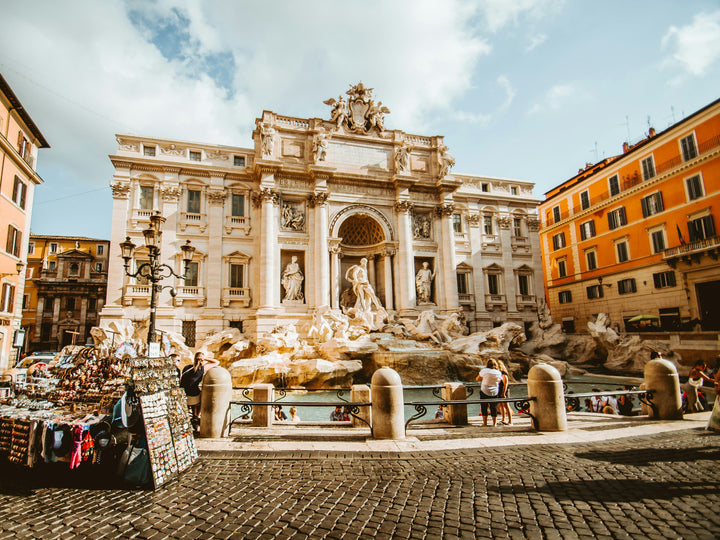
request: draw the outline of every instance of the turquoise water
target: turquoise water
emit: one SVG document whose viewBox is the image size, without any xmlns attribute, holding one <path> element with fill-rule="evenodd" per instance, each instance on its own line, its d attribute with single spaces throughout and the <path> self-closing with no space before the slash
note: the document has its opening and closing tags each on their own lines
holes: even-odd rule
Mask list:
<svg viewBox="0 0 720 540">
<path fill-rule="evenodd" d="M 595 388 L 604 391 L 616 391 L 628 384 L 639 385 L 643 379 L 620 377 L 609 377 L 594 376 L 590 377 L 573 377 L 566 380 L 568 392 L 581 393 L 589 392 Z M 288 406 L 282 402 L 319 402 L 340 403 L 335 390 L 308 391 L 299 391 L 288 391 L 285 398 L 280 400 L 276 390 L 276 400 L 289 418 Z M 303 422 L 325 422 L 330 421 L 330 414 L 335 410 L 333 406 L 321 407 L 298 406 L 298 415 Z M 404 402 L 419 401 L 426 402 L 439 400 L 431 394 L 433 389 L 405 387 L 404 392 Z M 527 396 L 527 387 L 524 383 L 510 386 L 509 398 L 518 398 Z M 476 416 L 480 414 L 480 404 L 468 404 L 468 416 Z M 438 407 L 426 404 L 427 413 L 421 419 L 433 419 Z M 414 407 L 405 405 L 405 416 L 406 420 L 417 413 Z M 474 387 L 474 392 L 468 399 L 480 399 L 479 387 Z M 233 418 L 240 416 L 240 406 L 233 405 L 232 414 Z M 350 393 L 348 389 L 343 395 L 344 400 L 350 401 Z M 515 415 L 515 408 L 511 405 L 511 409 Z"/>
</svg>

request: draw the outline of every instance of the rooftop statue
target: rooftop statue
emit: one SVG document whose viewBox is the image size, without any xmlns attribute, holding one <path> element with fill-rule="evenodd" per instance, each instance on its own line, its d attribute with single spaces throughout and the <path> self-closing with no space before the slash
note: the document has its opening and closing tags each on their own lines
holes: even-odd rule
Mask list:
<svg viewBox="0 0 720 540">
<path fill-rule="evenodd" d="M 331 121 L 336 125 L 337 129 L 343 128 L 356 133 L 368 134 L 375 127 L 380 133 L 384 131 L 384 115 L 390 113 L 389 109 L 380 102 L 376 104 L 371 98 L 373 89 L 367 87 L 361 82 L 356 85 L 352 85 L 346 93 L 349 97 L 346 103 L 341 95 L 336 101 L 333 97 L 322 102 L 332 107 L 331 114 Z"/>
</svg>

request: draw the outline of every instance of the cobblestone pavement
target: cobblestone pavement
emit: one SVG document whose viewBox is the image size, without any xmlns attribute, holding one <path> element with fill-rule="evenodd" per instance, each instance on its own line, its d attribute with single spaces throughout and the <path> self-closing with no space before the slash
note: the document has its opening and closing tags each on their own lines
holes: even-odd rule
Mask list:
<svg viewBox="0 0 720 540">
<path fill-rule="evenodd" d="M 694 429 L 627 439 L 579 444 L 533 445 L 439 452 L 357 454 L 337 452 L 205 452 L 197 464 L 174 482 L 156 491 L 113 490 L 91 486 L 77 487 L 77 479 L 18 476 L 7 470 L 0 471 L 0 538 L 286 538 L 716 538 L 720 536 L 720 434 Z"/>
</svg>

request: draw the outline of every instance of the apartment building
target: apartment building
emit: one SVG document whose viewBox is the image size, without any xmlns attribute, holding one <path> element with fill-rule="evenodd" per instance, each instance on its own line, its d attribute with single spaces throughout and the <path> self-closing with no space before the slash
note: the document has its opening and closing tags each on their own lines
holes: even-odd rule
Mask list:
<svg viewBox="0 0 720 540">
<path fill-rule="evenodd" d="M 600 313 L 607 313 L 620 330 L 630 331 L 653 327 L 667 330 L 690 329 L 720 330 L 720 240 L 716 231 L 720 209 L 720 103 L 719 99 L 658 134 L 651 128 L 646 138 L 634 145 L 624 144 L 622 154 L 582 168 L 578 174 L 549 191 L 540 206 L 541 222 L 540 236 L 546 280 L 546 296 L 554 318 L 561 321 L 568 332 L 586 332 L 586 323 Z"/>
<path fill-rule="evenodd" d="M 48 143 L 4 78 L 0 74 L 0 233 L 5 240 L 0 246 L 0 369 L 8 367 L 18 358 L 24 342 L 24 333 L 21 327 L 22 307 L 28 236 L 30 230 L 31 214 L 35 186 L 43 182 L 36 170 L 38 148 L 50 148 Z"/>
</svg>

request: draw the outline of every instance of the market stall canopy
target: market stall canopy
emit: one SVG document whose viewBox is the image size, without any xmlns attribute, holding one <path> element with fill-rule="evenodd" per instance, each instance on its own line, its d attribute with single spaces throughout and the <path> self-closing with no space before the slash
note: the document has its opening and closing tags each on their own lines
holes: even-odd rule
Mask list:
<svg viewBox="0 0 720 540">
<path fill-rule="evenodd" d="M 644 321 L 649 321 L 658 320 L 661 318 L 657 315 L 649 314 L 641 314 L 635 316 L 628 320 L 628 322 L 632 323 Z"/>
</svg>

